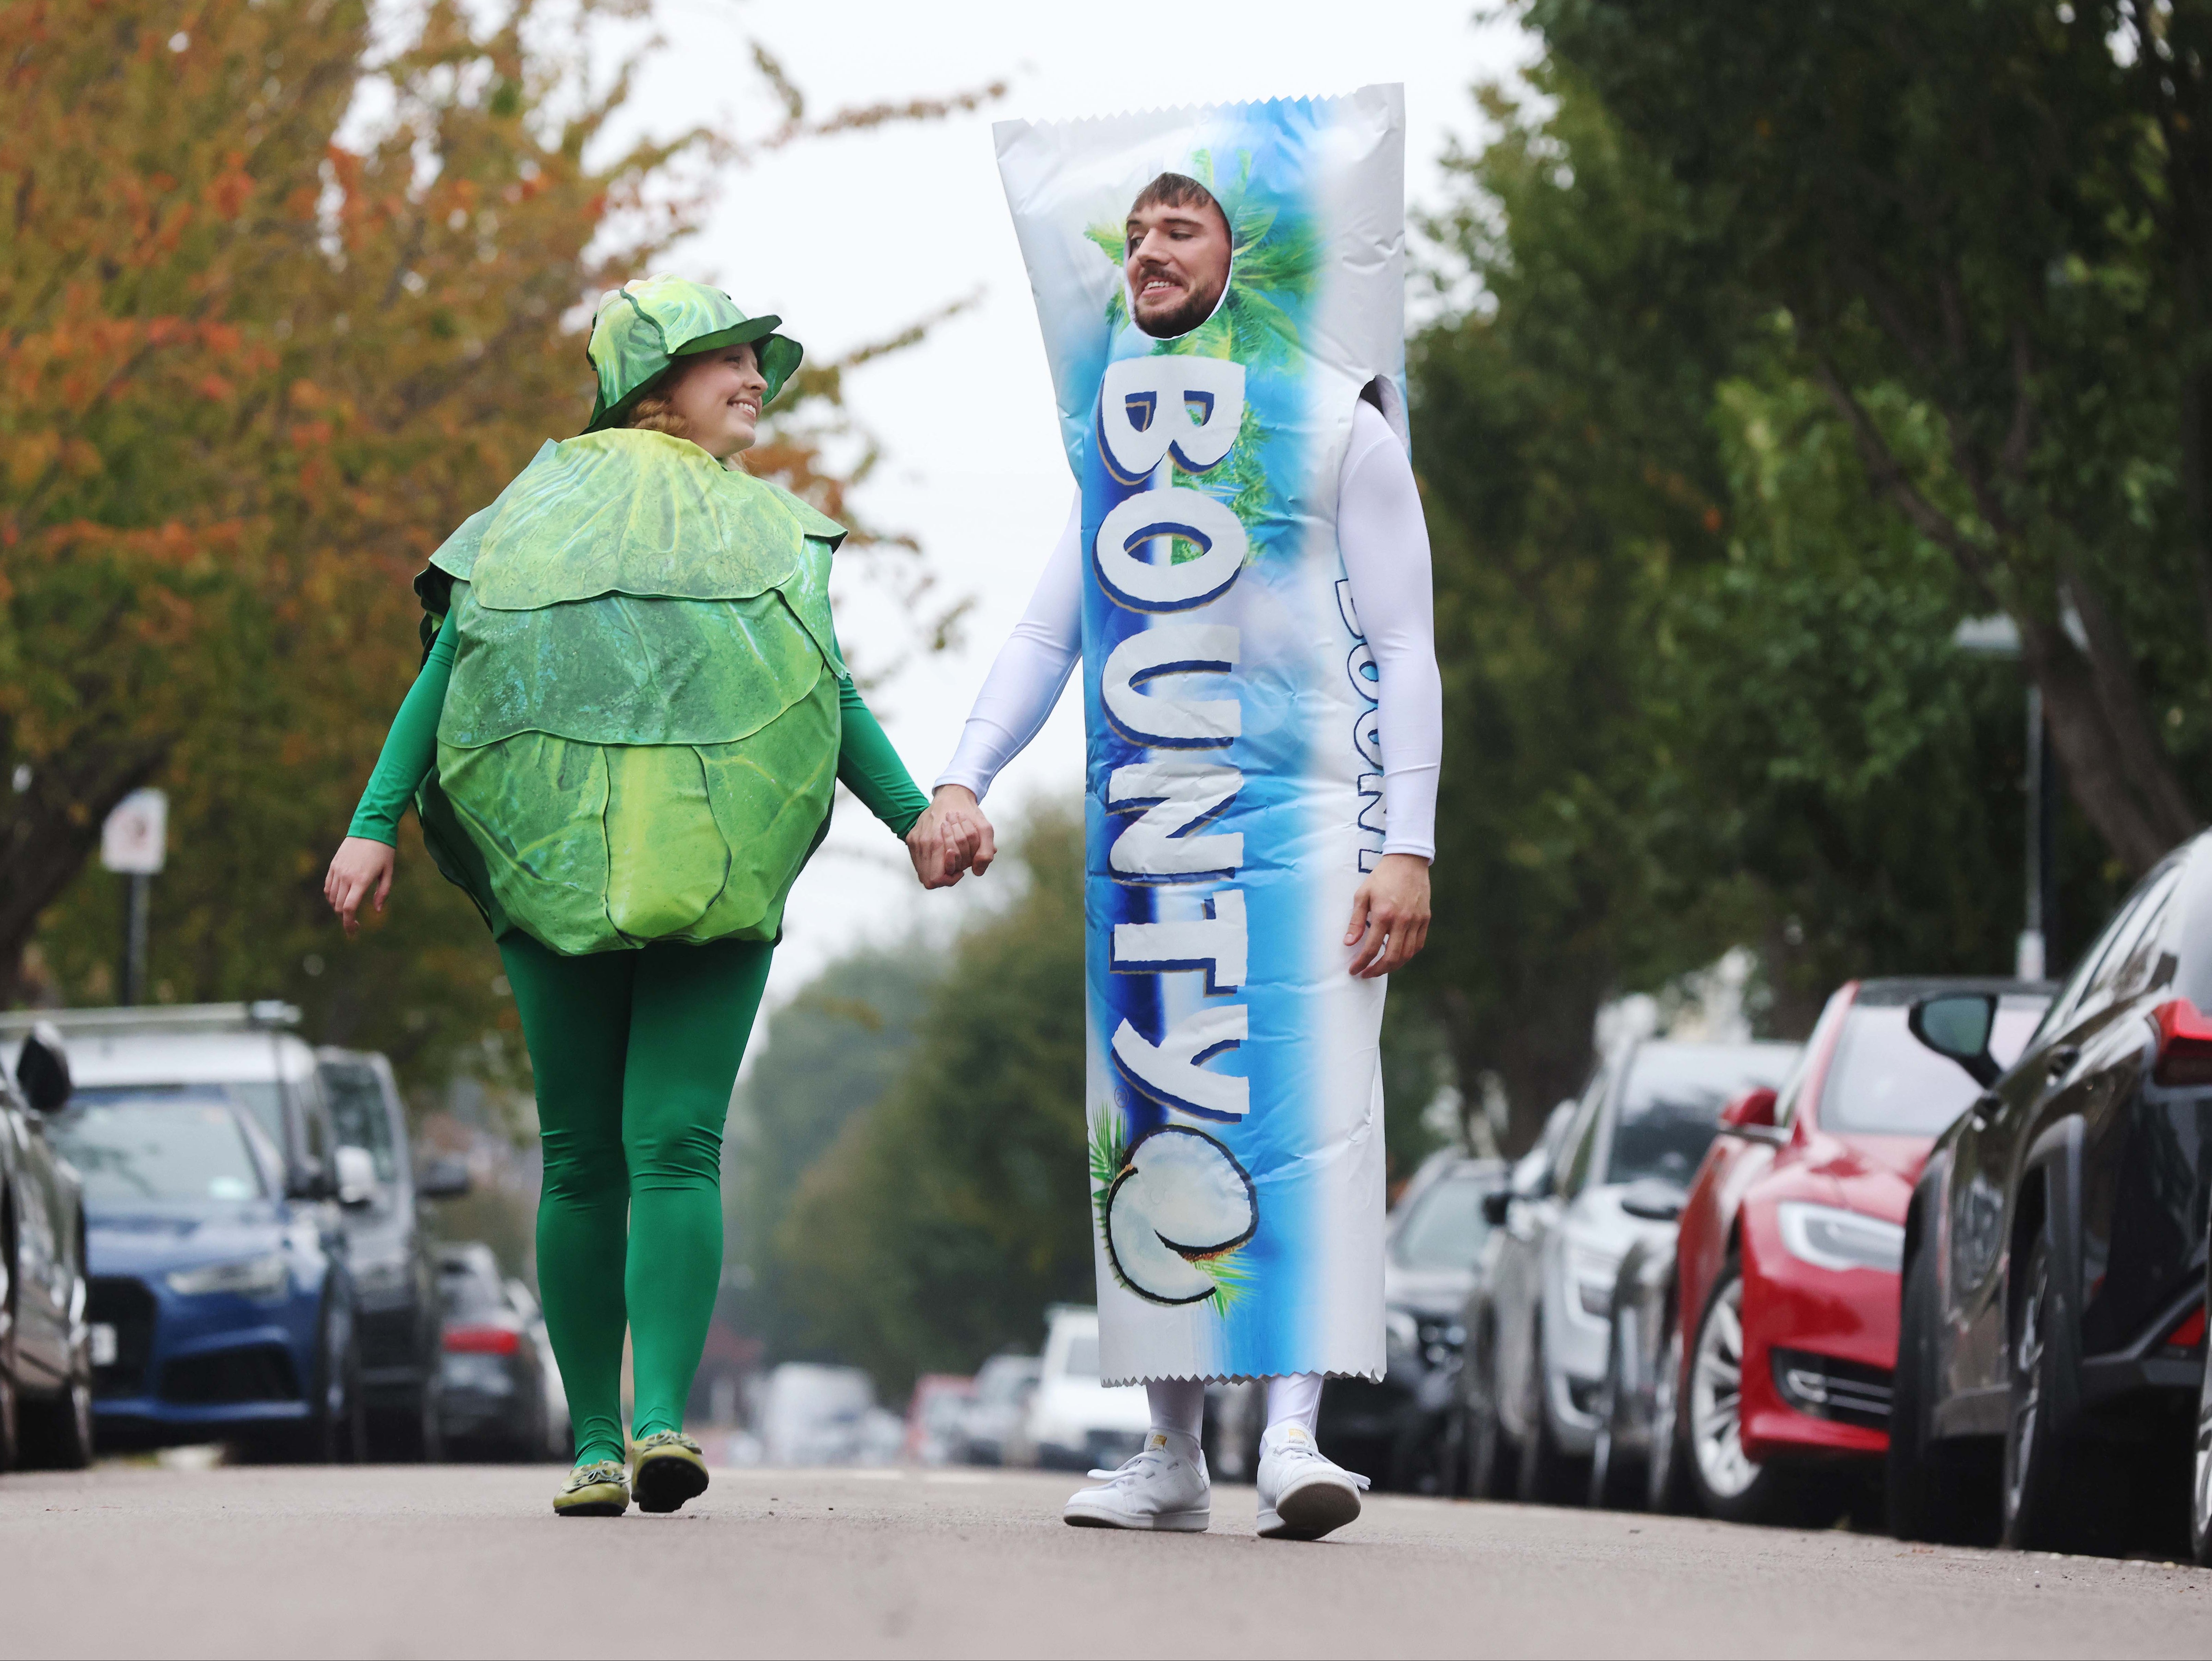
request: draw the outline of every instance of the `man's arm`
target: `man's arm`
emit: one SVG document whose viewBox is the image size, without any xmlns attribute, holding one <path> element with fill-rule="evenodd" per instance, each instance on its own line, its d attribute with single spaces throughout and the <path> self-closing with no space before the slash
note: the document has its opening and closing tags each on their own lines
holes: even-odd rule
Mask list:
<svg viewBox="0 0 2212 1661">
<path fill-rule="evenodd" d="M 944 819 L 948 836 L 958 841 L 973 837 L 976 850 L 969 867 L 980 876 L 996 856 L 994 834 L 979 806 L 1000 770 L 1025 747 L 1050 715 L 1080 654 L 1083 578 L 1079 494 L 1023 617 L 1000 650 L 976 698 L 951 763 L 934 787 L 929 818 Z"/>
<path fill-rule="evenodd" d="M 1435 658 L 1431 554 L 1417 487 L 1407 455 L 1378 411 L 1363 401 L 1357 406 L 1352 441 L 1340 479 L 1338 539 L 1357 615 L 1376 668 L 1386 823 L 1383 857 L 1357 891 L 1345 944 L 1354 948 L 1352 973 L 1365 977 L 1387 975 L 1423 949 L 1430 920 L 1429 863 L 1435 853 L 1434 823 L 1442 744 L 1441 680 Z"/>
</svg>

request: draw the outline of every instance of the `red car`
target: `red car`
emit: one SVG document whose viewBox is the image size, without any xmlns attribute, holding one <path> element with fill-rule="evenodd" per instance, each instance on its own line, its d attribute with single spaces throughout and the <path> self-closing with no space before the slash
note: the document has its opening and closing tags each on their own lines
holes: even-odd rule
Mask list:
<svg viewBox="0 0 2212 1661">
<path fill-rule="evenodd" d="M 1997 993 L 2001 1000 L 1990 1049 L 2002 1063 L 2019 1054 L 2050 1000 L 2050 987 L 2016 981 L 1889 979 L 1849 983 L 1832 995 L 1782 1091 L 1758 1090 L 1730 1104 L 1683 1206 L 1676 1250 L 1674 1308 L 1685 1312 L 1660 1363 L 1677 1388 L 1660 1390 L 1653 1437 L 1674 1476 L 1709 1513 L 1732 1520 L 1822 1524 L 1841 1512 L 1855 1479 L 1874 1478 L 1883 1453 L 1897 1346 L 1904 1224 L 1916 1181 L 1935 1139 L 1974 1100 L 1979 1088 L 1960 1066 L 1923 1046 L 1906 1027 L 1912 1002 L 1948 990 Z"/>
</svg>

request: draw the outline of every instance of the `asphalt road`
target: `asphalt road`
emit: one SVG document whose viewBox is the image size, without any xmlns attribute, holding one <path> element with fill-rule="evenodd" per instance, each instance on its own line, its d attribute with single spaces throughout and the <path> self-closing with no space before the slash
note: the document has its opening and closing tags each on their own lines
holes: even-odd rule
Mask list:
<svg viewBox="0 0 2212 1661">
<path fill-rule="evenodd" d="M 2140 1563 L 1912 1547 L 1876 1537 L 1746 1529 L 1683 1519 L 1372 1496 L 1360 1522 L 1316 1544 L 1261 1542 L 1253 1535 L 1250 1488 L 1217 1489 L 1213 1530 L 1203 1537 L 1068 1530 L 1057 1518 L 1067 1479 L 1026 1473 L 724 1470 L 704 1497 L 674 1517 L 562 1521 L 547 1509 L 556 1471 L 507 1467 L 174 1469 L 111 1464 L 85 1474 L 0 1476 L 0 1656 L 859 1655 L 1237 1657 L 1387 1655 L 2212 1655 L 2212 1572 Z"/>
</svg>

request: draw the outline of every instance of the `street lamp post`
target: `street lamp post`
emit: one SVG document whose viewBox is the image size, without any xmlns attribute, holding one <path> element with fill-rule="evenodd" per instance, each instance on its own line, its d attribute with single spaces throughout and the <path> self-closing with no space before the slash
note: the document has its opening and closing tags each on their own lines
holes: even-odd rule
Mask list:
<svg viewBox="0 0 2212 1661">
<path fill-rule="evenodd" d="M 2022 980 L 2042 980 L 2057 959 L 2057 926 L 2056 840 L 2057 797 L 2056 772 L 2039 687 L 2031 680 L 2026 688 L 2026 770 L 2023 782 L 2026 801 L 2024 925 L 2016 942 L 2014 974 Z M 1969 654 L 2017 660 L 2021 654 L 2019 631 L 2010 617 L 2002 613 L 1961 621 L 1953 634 L 1953 645 Z M 2063 620 L 2070 633 L 2080 626 L 2070 612 Z"/>
</svg>

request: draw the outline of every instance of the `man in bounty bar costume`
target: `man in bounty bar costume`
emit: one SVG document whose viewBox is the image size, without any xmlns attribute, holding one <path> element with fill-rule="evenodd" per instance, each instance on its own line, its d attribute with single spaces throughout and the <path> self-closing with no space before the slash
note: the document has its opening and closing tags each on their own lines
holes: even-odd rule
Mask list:
<svg viewBox="0 0 2212 1661">
<path fill-rule="evenodd" d="M 1045 720 L 1079 655 L 1087 724 L 1088 1123 L 1104 1378 L 1147 1384 L 1154 1425 L 1144 1451 L 1066 1504 L 1075 1525 L 1200 1530 L 1210 1522 L 1210 1486 L 1199 1441 L 1206 1381 L 1265 1378 L 1269 1405 L 1258 1479 L 1261 1534 L 1312 1539 L 1357 1517 L 1364 1482 L 1322 1457 L 1313 1431 L 1325 1376 L 1381 1377 L 1386 1363 L 1382 1255 L 1385 1177 L 1378 1042 L 1386 975 L 1424 943 L 1441 724 L 1427 541 L 1407 450 L 1403 396 L 1403 113 L 1397 87 L 1349 95 L 996 129 L 1000 167 L 1036 297 L 1078 497 L 1028 610 L 992 668 L 935 799 L 949 816 L 972 806 Z"/>
</svg>

